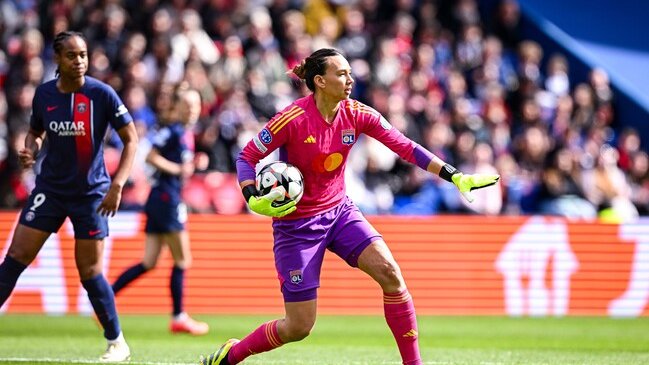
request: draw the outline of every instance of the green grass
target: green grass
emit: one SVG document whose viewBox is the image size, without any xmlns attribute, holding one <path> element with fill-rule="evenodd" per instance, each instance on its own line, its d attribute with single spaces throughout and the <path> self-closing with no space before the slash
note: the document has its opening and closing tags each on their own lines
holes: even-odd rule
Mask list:
<svg viewBox="0 0 649 365">
<path fill-rule="evenodd" d="M 449 317 L 419 317 L 420 345 L 425 364 L 454 365 L 550 365 L 649 364 L 649 318 L 623 319 L 581 317 L 557 318 Z M 243 364 L 288 365 L 304 364 L 313 365 L 337 365 L 348 364 L 361 365 L 400 364 L 398 352 L 383 318 L 370 316 L 320 316 L 311 336 L 301 342 L 287 345 L 273 351 L 248 358 Z M 98 328 L 91 318 L 72 316 L 54 317 L 12 314 L 0 316 L 0 364 L 92 364 L 104 349 L 105 343 Z M 203 337 L 172 335 L 167 331 L 168 319 L 162 316 L 135 316 L 123 315 L 120 320 L 132 352 L 131 364 L 196 364 L 199 354 L 209 353 L 230 337 L 242 337 L 272 316 L 197 316 L 211 325 L 211 333 Z"/>
</svg>

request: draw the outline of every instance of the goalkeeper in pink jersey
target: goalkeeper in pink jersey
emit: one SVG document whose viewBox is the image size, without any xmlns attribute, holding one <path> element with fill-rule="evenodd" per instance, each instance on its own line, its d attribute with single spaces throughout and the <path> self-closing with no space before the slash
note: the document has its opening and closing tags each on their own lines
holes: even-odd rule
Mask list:
<svg viewBox="0 0 649 365">
<path fill-rule="evenodd" d="M 241 362 L 250 355 L 272 350 L 287 343 L 301 340 L 308 336 L 315 323 L 317 308 L 317 293 L 325 250 L 330 250 L 344 260 L 352 267 L 361 269 L 382 287 L 385 318 L 396 341 L 403 363 L 409 365 L 422 364 L 418 346 L 418 332 L 414 304 L 398 265 L 386 243 L 347 196 L 345 190 L 344 171 L 348 155 L 360 134 L 366 134 L 383 143 L 402 158 L 454 184 L 467 199 L 471 201 L 470 191 L 495 184 L 499 180 L 499 175 L 465 175 L 406 137 L 396 129 L 374 109 L 349 98 L 354 82 L 349 62 L 335 49 L 319 49 L 292 70 L 300 79 L 304 79 L 312 94 L 297 100 L 272 118 L 261 131 L 244 147 L 237 161 L 238 180 L 251 211 L 273 217 L 274 256 L 285 304 L 285 318 L 266 322 L 241 340 L 230 339 L 215 352 L 201 359 L 201 364 L 216 365 L 233 365 Z M 297 207 L 293 201 L 277 208 L 270 205 L 278 196 L 272 192 L 261 197 L 255 187 L 255 166 L 263 158 L 279 147 L 281 160 L 291 163 L 300 169 L 304 177 L 304 196 Z"/>
</svg>

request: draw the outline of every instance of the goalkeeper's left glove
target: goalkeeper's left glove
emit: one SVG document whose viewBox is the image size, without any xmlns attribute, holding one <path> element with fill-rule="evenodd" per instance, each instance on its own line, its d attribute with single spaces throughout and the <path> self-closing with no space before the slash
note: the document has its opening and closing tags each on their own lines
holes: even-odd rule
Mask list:
<svg viewBox="0 0 649 365">
<path fill-rule="evenodd" d="M 454 184 L 469 203 L 473 202 L 474 198 L 470 191 L 494 185 L 499 180 L 500 176 L 496 174 L 480 174 L 466 175 L 462 173 L 449 164 L 445 164 L 441 169 L 439 175 L 442 178 Z"/>
</svg>

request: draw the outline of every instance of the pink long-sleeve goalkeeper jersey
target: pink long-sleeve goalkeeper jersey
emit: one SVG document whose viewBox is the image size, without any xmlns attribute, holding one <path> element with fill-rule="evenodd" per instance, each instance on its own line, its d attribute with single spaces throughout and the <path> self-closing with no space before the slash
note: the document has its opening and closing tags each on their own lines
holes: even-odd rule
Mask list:
<svg viewBox="0 0 649 365">
<path fill-rule="evenodd" d="M 326 211 L 341 203 L 345 196 L 344 170 L 349 152 L 361 133 L 371 136 L 385 145 L 404 159 L 425 169 L 433 157 L 432 153 L 426 150 L 391 126 L 381 114 L 372 108 L 352 99 L 343 100 L 332 123 L 327 123 L 317 108 L 312 94 L 296 101 L 273 117 L 258 134 L 242 150 L 237 161 L 238 182 L 255 179 L 255 172 L 254 168 L 259 161 L 276 149 L 280 147 L 280 160 L 293 164 L 302 172 L 304 179 L 304 194 L 295 212 L 284 218 L 289 219 L 309 217 Z"/>
</svg>

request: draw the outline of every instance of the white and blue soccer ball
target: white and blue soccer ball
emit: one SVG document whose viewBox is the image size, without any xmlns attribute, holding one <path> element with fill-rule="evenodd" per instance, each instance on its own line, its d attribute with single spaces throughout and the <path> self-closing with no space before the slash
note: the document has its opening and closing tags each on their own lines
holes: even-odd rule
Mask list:
<svg viewBox="0 0 649 365">
<path fill-rule="evenodd" d="M 276 207 L 281 206 L 291 201 L 299 202 L 303 195 L 304 189 L 303 177 L 299 169 L 293 165 L 282 161 L 276 161 L 268 164 L 263 167 L 256 176 L 256 188 L 262 196 L 276 190 L 281 193 L 281 197 L 274 201 L 272 205 Z"/>
</svg>

